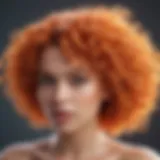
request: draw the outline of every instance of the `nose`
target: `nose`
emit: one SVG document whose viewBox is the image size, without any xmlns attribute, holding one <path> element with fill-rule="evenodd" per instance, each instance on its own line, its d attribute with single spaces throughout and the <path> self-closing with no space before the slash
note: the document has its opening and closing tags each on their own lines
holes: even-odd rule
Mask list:
<svg viewBox="0 0 160 160">
<path fill-rule="evenodd" d="M 58 86 L 57 86 L 55 95 L 57 103 L 58 102 L 64 102 L 68 100 L 69 100 L 72 95 L 71 94 L 71 90 L 70 86 L 66 83 L 65 82 L 61 82 L 61 84 L 60 82 Z"/>
</svg>

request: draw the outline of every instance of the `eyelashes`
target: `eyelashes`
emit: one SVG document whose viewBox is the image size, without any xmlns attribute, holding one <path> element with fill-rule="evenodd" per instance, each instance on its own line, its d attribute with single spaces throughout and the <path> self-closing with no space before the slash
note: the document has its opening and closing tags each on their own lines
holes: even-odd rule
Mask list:
<svg viewBox="0 0 160 160">
<path fill-rule="evenodd" d="M 77 86 L 80 85 L 84 84 L 89 80 L 87 78 L 81 75 L 73 75 L 69 78 L 70 84 Z"/>
<path fill-rule="evenodd" d="M 80 86 L 88 82 L 88 78 L 86 76 L 79 74 L 75 73 L 77 74 L 72 74 L 68 76 L 64 77 L 65 81 L 70 85 L 75 86 Z M 44 85 L 52 85 L 57 86 L 60 81 L 59 79 L 53 76 L 48 75 L 46 74 L 42 74 L 39 78 L 39 84 Z"/>
<path fill-rule="evenodd" d="M 40 75 L 39 80 L 39 82 L 42 86 L 42 84 L 49 85 L 56 85 L 57 81 L 56 78 L 48 75 Z"/>
</svg>

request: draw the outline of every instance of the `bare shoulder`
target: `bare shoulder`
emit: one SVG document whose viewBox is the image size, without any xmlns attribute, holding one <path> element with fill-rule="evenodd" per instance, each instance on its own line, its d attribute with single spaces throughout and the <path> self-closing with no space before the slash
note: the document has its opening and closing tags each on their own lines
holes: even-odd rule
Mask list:
<svg viewBox="0 0 160 160">
<path fill-rule="evenodd" d="M 158 152 L 152 149 L 145 146 L 131 146 L 127 148 L 124 152 L 122 156 L 121 160 L 160 160 L 160 156 Z"/>
<path fill-rule="evenodd" d="M 31 158 L 30 157 L 31 151 L 34 145 L 35 144 L 27 143 L 23 142 L 25 143 L 19 143 L 13 144 L 3 149 L 0 153 L 0 160 L 17 160 L 22 159 L 26 160 Z"/>
<path fill-rule="evenodd" d="M 41 139 L 33 141 L 27 142 L 23 142 L 17 143 L 10 145 L 2 150 L 0 153 L 0 160 L 28 160 L 35 159 L 32 157 L 39 157 L 39 159 L 50 159 L 49 156 L 49 154 L 50 144 L 51 140 L 47 138 L 45 139 Z"/>
</svg>

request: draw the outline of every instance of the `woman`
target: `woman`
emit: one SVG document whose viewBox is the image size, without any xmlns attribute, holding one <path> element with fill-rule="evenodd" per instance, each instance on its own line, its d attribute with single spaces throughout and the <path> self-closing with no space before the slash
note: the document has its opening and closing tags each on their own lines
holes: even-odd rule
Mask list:
<svg viewBox="0 0 160 160">
<path fill-rule="evenodd" d="M 95 8 L 80 8 L 56 12 L 35 23 L 28 26 L 15 35 L 4 53 L 4 79 L 6 84 L 7 92 L 14 102 L 17 110 L 22 116 L 29 120 L 30 124 L 35 127 L 47 127 L 56 132 L 56 136 L 51 136 L 41 140 L 37 140 L 33 142 L 26 142 L 23 144 L 15 144 L 3 150 L 1 154 L 1 160 L 49 160 L 53 159 L 70 160 L 103 160 L 107 159 L 112 160 L 156 160 L 160 159 L 158 154 L 154 151 L 146 147 L 123 143 L 116 139 L 119 135 L 133 133 L 145 129 L 152 113 L 155 109 L 155 105 L 159 82 L 158 78 L 159 74 L 159 68 L 157 59 L 159 51 L 152 43 L 149 37 L 137 22 L 133 22 L 129 13 L 126 9 L 119 7 L 97 7 Z"/>
</svg>

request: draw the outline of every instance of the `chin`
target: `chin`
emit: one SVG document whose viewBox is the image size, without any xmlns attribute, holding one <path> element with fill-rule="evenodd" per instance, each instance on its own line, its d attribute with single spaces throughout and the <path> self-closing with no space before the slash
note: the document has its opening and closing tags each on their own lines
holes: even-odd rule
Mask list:
<svg viewBox="0 0 160 160">
<path fill-rule="evenodd" d="M 60 127 L 57 127 L 56 130 L 59 134 L 71 134 L 75 131 L 74 130 L 73 128 L 66 128 L 62 127 L 64 128 Z"/>
<path fill-rule="evenodd" d="M 65 125 L 56 125 L 56 131 L 61 134 L 70 134 L 74 133 L 77 129 L 78 127 L 74 125 L 70 125 L 69 124 Z"/>
</svg>

